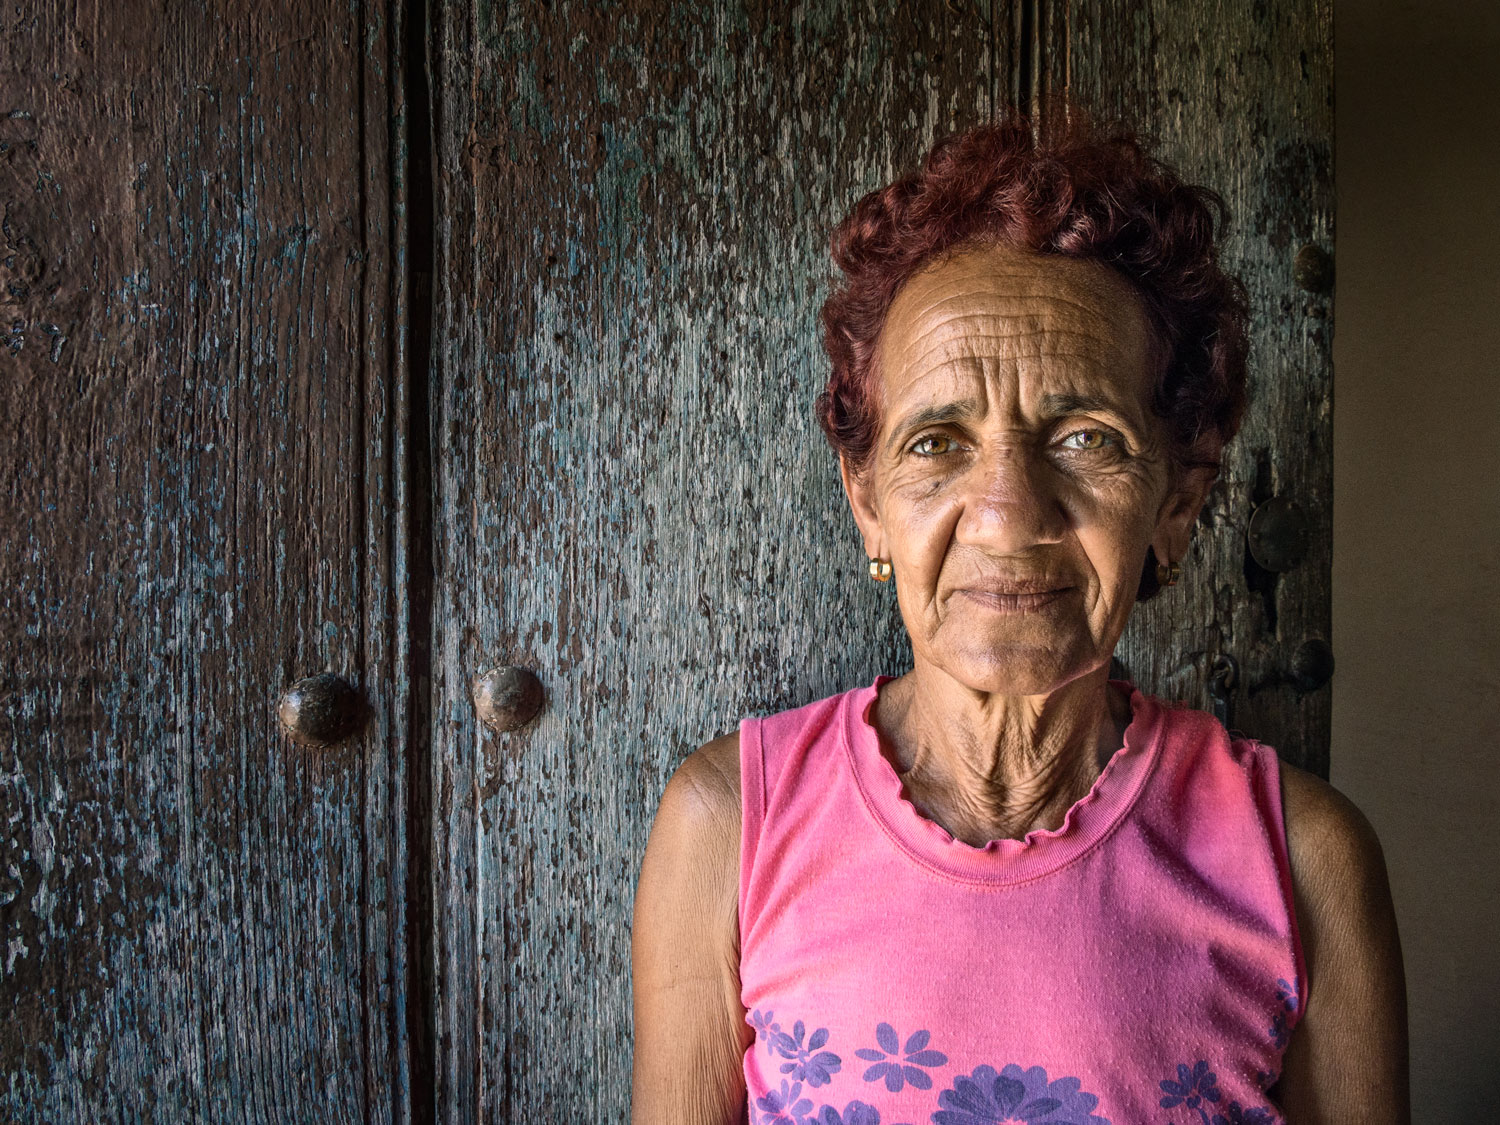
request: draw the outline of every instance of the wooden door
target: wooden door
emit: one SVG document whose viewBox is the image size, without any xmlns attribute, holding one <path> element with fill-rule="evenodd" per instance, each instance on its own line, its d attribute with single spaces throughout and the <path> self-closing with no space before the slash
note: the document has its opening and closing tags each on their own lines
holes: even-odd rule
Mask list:
<svg viewBox="0 0 1500 1125">
<path fill-rule="evenodd" d="M 10 1007 L 0 1119 L 64 1121 L 624 1121 L 628 1110 L 630 909 L 638 860 L 664 779 L 691 748 L 748 713 L 788 707 L 904 668 L 909 654 L 889 590 L 872 584 L 810 404 L 825 375 L 814 318 L 827 286 L 825 234 L 855 198 L 910 164 L 936 134 L 1066 88 L 1101 111 L 1137 114 L 1186 172 L 1221 188 L 1240 224 L 1229 251 L 1256 300 L 1253 409 L 1178 589 L 1139 614 L 1120 656 L 1147 689 L 1203 704 L 1214 659 L 1238 660 L 1235 724 L 1324 769 L 1328 706 L 1315 659 L 1328 625 L 1331 52 L 1327 0 L 1267 0 L 1239 15 L 1198 0 L 770 4 L 463 0 L 171 5 L 48 0 L 0 15 L 0 166 L 6 347 L 0 353 L 4 630 L 0 996 Z M 337 746 L 300 746 L 277 729 L 277 700 L 293 681 L 337 671 L 366 701 L 362 732 Z M 541 716 L 508 735 L 487 732 L 470 702 L 473 677 L 501 663 L 532 668 L 548 692 Z M 1250 551 L 1251 510 L 1277 515 Z"/>
<path fill-rule="evenodd" d="M 984 121 L 1002 100 L 1037 101 L 1064 86 L 1101 110 L 1139 113 L 1186 173 L 1220 187 L 1239 222 L 1230 253 L 1256 300 L 1253 413 L 1205 519 L 1182 586 L 1140 615 L 1120 656 L 1146 688 L 1207 706 L 1211 663 L 1226 653 L 1239 662 L 1236 724 L 1315 766 L 1326 760 L 1327 694 L 1291 687 L 1288 652 L 1328 631 L 1329 318 L 1320 258 L 1304 253 L 1301 290 L 1294 267 L 1302 243 L 1326 247 L 1331 225 L 1331 59 L 1326 6 L 1292 0 L 1256 5 L 1257 21 L 1196 2 L 863 5 L 827 0 L 797 5 L 552 3 L 445 4 L 436 30 L 437 281 L 432 422 L 435 526 L 433 850 L 436 1100 L 442 1120 L 624 1120 L 631 1046 L 628 949 L 633 878 L 664 779 L 693 747 L 748 713 L 793 706 L 904 668 L 909 655 L 890 590 L 872 583 L 810 404 L 825 378 L 814 318 L 827 284 L 825 234 L 856 197 L 908 166 L 939 131 Z M 472 677 L 502 663 L 534 669 L 549 694 L 542 716 L 516 733 L 487 734 L 469 708 Z M 1279 495 L 1296 501 L 1307 529 L 1299 568 L 1269 571 L 1246 556 L 1250 507 Z"/>
<path fill-rule="evenodd" d="M 0 1042 L 0 1120 L 20 1122 L 374 1122 L 406 1119 L 406 743 L 409 732 L 402 324 L 405 280 L 392 249 L 403 237 L 392 171 L 400 167 L 400 13 L 374 4 L 215 1 L 183 4 L 42 1 L 8 6 L 0 17 L 0 194 L 5 347 L 0 353 L 0 494 L 4 747 L 1 751 L 0 994 L 7 1014 Z M 331 670 L 362 690 L 370 709 L 363 735 L 335 748 L 302 748 L 278 730 L 278 697 L 293 680 Z"/>
</svg>

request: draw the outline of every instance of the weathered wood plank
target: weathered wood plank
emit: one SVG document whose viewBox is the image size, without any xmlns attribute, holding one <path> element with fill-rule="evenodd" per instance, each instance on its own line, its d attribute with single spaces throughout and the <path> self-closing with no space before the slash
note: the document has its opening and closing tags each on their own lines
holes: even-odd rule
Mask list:
<svg viewBox="0 0 1500 1125">
<path fill-rule="evenodd" d="M 867 680 L 907 659 L 890 591 L 873 587 L 810 403 L 825 376 L 814 319 L 826 286 L 826 232 L 854 199 L 912 161 L 938 130 L 984 120 L 1011 64 L 1010 24 L 969 3 L 875 6 L 826 0 L 798 5 L 698 3 L 450 5 L 441 31 L 439 323 L 442 396 L 434 415 L 438 517 L 434 770 L 440 1117 L 444 1120 L 624 1121 L 630 1056 L 629 912 L 639 855 L 665 778 L 691 747 L 750 712 L 786 707 Z M 481 734 L 469 702 L 469 678 L 497 662 L 533 667 L 550 693 L 544 715 L 517 735 Z"/>
<path fill-rule="evenodd" d="M 393 277 L 391 32 L 382 6 L 308 3 L 158 5 L 47 0 L 7 8 L 0 20 L 0 159 L 8 345 L 0 361 L 0 518 L 9 548 L 0 560 L 4 609 L 0 899 L 5 934 L 0 982 L 9 1022 L 0 1043 L 0 1119 L 54 1121 L 382 1121 L 403 1119 L 408 1070 L 403 1036 L 405 831 L 402 563 L 399 498 L 402 389 L 392 336 L 403 315 Z M 359 741 L 323 752 L 296 748 L 276 729 L 276 696 L 290 680 L 329 668 L 363 686 L 375 713 Z"/>
<path fill-rule="evenodd" d="M 1223 649 L 1240 658 L 1247 682 L 1237 722 L 1314 766 L 1327 702 L 1266 681 L 1305 635 L 1326 635 L 1327 395 L 1327 301 L 1292 289 L 1291 258 L 1300 242 L 1328 237 L 1328 44 L 1322 8 L 1284 3 L 1259 27 L 1202 6 L 999 4 L 993 17 L 967 4 L 926 5 L 886 15 L 829 2 L 786 9 L 719 3 L 694 6 L 479 5 L 444 9 L 439 72 L 439 395 L 433 410 L 436 502 L 434 925 L 439 1111 L 445 1118 L 621 1120 L 629 1055 L 627 944 L 630 890 L 649 817 L 666 775 L 694 744 L 746 712 L 792 705 L 904 666 L 907 652 L 888 589 L 872 586 L 809 405 L 824 375 L 813 319 L 826 284 L 823 235 L 854 197 L 908 164 L 938 129 L 985 118 L 996 93 L 1071 90 L 1103 111 L 1127 110 L 1156 130 L 1187 173 L 1222 188 L 1243 225 L 1233 252 L 1257 300 L 1257 385 L 1263 389 L 1182 587 L 1143 614 L 1122 655 L 1146 687 L 1202 703 L 1207 656 Z M 1314 528 L 1310 558 L 1277 584 L 1280 636 L 1269 633 L 1264 599 L 1247 596 L 1243 530 L 1262 448 L 1274 490 L 1294 489 Z M 479 730 L 468 699 L 469 678 L 498 662 L 534 667 L 551 692 L 547 712 L 524 732 L 496 738 Z M 1295 394 L 1281 371 L 1311 372 Z M 1286 418 L 1302 419 L 1295 445 L 1285 438 Z M 1306 73 L 1284 64 L 1306 52 Z"/>
<path fill-rule="evenodd" d="M 1332 252 L 1334 206 L 1332 158 L 1333 135 L 1332 6 L 1329 0 L 1278 0 L 1250 5 L 1185 4 L 1171 0 L 1114 0 L 1085 4 L 1040 0 L 1038 23 L 1047 46 L 1036 84 L 1044 94 L 1065 90 L 1104 117 L 1120 115 L 1140 123 L 1186 176 L 1220 190 L 1234 218 L 1226 262 L 1246 280 L 1252 305 L 1251 406 L 1241 433 L 1229 450 L 1220 484 L 1205 514 L 1179 586 L 1136 612 L 1119 654 L 1138 682 L 1161 694 L 1208 708 L 1207 669 L 1216 652 L 1235 656 L 1242 672 L 1232 723 L 1310 769 L 1327 776 L 1331 693 L 1327 687 L 1302 694 L 1288 682 L 1286 672 L 1298 647 L 1311 638 L 1331 639 L 1332 421 L 1332 295 L 1300 287 L 1295 260 L 1304 244 Z M 1299 566 L 1278 576 L 1262 571 L 1248 558 L 1246 530 L 1253 507 L 1274 495 L 1296 501 L 1309 520 L 1308 552 Z"/>
</svg>

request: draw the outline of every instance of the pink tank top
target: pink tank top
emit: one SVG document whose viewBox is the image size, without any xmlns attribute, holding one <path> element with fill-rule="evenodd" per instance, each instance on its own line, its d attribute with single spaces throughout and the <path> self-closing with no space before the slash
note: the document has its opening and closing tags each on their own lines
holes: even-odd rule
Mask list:
<svg viewBox="0 0 1500 1125">
<path fill-rule="evenodd" d="M 741 725 L 743 825 L 740 883 L 741 997 L 757 1037 L 743 1059 L 750 1121 L 756 1125 L 992 1125 L 1022 1121 L 1030 1125 L 1270 1125 L 1284 1120 L 1268 1093 L 1303 1005 L 1303 969 L 1293 913 L 1275 752 L 1254 741 L 1230 741 L 1222 726 L 1205 713 L 1165 704 L 1130 687 L 1132 716 L 1123 745 L 1058 829 L 971 847 L 915 812 L 867 719 L 883 677 L 874 685 Z"/>
</svg>

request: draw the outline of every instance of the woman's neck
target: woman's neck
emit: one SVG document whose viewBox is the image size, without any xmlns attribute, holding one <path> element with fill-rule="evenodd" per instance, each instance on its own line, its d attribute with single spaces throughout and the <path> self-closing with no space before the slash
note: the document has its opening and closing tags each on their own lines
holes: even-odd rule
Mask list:
<svg viewBox="0 0 1500 1125">
<path fill-rule="evenodd" d="M 919 667 L 882 687 L 872 717 L 886 753 L 901 776 L 907 795 L 921 814 L 939 824 L 955 838 L 977 847 L 997 838 L 1023 838 L 1029 831 L 1059 828 L 1069 808 L 1088 793 L 1107 759 L 1120 747 L 1129 717 L 1129 704 L 1109 689 L 1105 668 L 1043 696 L 1010 696 L 972 691 L 939 671 Z"/>
</svg>

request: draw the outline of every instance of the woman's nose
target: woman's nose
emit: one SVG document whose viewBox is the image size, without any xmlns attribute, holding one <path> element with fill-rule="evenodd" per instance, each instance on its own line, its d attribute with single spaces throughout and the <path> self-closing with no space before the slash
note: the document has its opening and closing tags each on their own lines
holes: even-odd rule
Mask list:
<svg viewBox="0 0 1500 1125">
<path fill-rule="evenodd" d="M 1053 468 L 1034 451 L 1021 445 L 1010 445 L 990 452 L 971 468 L 959 533 L 964 541 L 999 555 L 1022 553 L 1037 546 L 1060 542 L 1066 531 L 1069 519 Z"/>
</svg>

